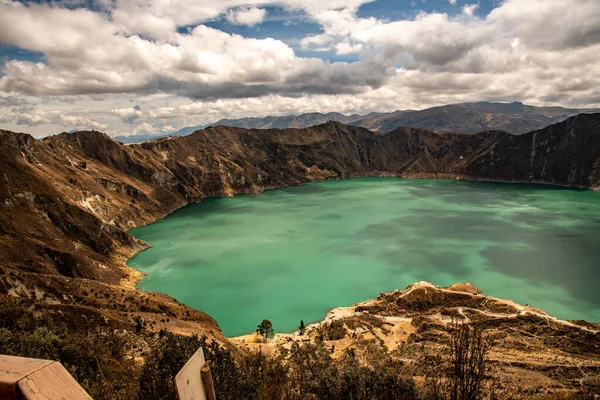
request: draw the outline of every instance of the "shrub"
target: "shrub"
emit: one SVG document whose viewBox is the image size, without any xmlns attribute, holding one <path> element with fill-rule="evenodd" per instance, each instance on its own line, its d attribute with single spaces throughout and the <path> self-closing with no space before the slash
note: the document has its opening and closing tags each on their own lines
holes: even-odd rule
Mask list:
<svg viewBox="0 0 600 400">
<path fill-rule="evenodd" d="M 97 327 L 77 327 L 81 330 L 70 329 L 63 318 L 46 315 L 39 316 L 27 308 L 18 305 L 2 303 L 0 309 L 0 353 L 24 357 L 48 359 L 60 361 L 65 367 L 94 399 L 131 399 L 137 391 L 137 376 L 133 360 L 125 355 L 126 345 L 122 339 L 110 331 Z"/>
<path fill-rule="evenodd" d="M 322 325 L 321 331 L 325 340 L 329 340 L 329 341 L 342 339 L 347 335 L 347 330 L 345 326 L 344 327 L 344 322 L 338 320 L 334 320 L 328 324 L 326 323 Z"/>
<path fill-rule="evenodd" d="M 475 400 L 482 399 L 487 378 L 488 364 L 487 355 L 493 344 L 491 340 L 483 335 L 482 331 L 465 324 L 455 323 L 450 333 L 450 357 L 445 361 L 439 356 L 428 361 L 430 367 L 427 373 L 428 398 L 432 400 Z"/>
</svg>

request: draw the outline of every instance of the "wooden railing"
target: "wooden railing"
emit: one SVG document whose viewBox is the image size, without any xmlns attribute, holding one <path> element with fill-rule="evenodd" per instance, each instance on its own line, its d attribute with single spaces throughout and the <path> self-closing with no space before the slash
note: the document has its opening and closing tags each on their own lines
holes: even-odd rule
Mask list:
<svg viewBox="0 0 600 400">
<path fill-rule="evenodd" d="M 92 399 L 70 374 L 60 363 L 55 361 L 0 355 L 0 399 L 13 400 L 57 400 L 61 399 L 78 400 L 88 400 Z"/>
<path fill-rule="evenodd" d="M 175 378 L 175 384 L 177 388 L 178 395 L 180 400 L 216 400 L 215 392 L 209 365 L 205 360 L 203 349 L 199 348 L 197 352 L 191 357 Z"/>
<path fill-rule="evenodd" d="M 88 394 L 59 362 L 46 360 L 0 355 L 0 400 L 93 400 Z M 175 379 L 179 400 L 216 400 L 215 392 L 209 366 L 205 360 L 202 348 L 200 348 L 190 359 L 178 374 Z"/>
</svg>

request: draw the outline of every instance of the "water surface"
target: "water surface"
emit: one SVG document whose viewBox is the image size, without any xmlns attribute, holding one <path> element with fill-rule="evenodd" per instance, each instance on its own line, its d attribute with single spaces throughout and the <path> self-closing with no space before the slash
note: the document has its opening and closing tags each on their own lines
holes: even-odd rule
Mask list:
<svg viewBox="0 0 600 400">
<path fill-rule="evenodd" d="M 600 193 L 535 185 L 425 180 L 404 180 L 396 178 L 365 178 L 351 180 L 316 183 L 265 192 L 260 195 L 241 195 L 234 198 L 208 199 L 201 203 L 184 207 L 157 223 L 132 230 L 133 235 L 155 246 L 131 258 L 129 265 L 149 274 L 139 285 L 143 290 L 164 292 L 213 316 L 227 336 L 249 333 L 265 318 L 271 320 L 276 331 L 293 331 L 303 319 L 306 323 L 323 319 L 328 309 L 372 298 L 381 292 L 405 288 L 408 284 L 423 280 L 439 285 L 470 281 L 488 294 L 535 306 L 564 319 L 600 320 Z"/>
</svg>

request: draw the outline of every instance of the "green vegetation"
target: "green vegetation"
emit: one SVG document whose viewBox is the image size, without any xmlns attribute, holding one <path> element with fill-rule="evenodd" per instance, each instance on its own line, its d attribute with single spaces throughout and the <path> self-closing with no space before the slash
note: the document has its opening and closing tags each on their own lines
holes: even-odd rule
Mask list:
<svg viewBox="0 0 600 400">
<path fill-rule="evenodd" d="M 416 393 L 414 381 L 400 374 L 399 366 L 390 359 L 376 366 L 364 366 L 353 350 L 349 351 L 339 360 L 332 359 L 330 348 L 322 342 L 302 345 L 294 344 L 290 350 L 283 350 L 274 357 L 258 352 L 243 353 L 235 352 L 205 338 L 181 336 L 164 331 L 157 335 L 142 334 L 134 335 L 135 327 L 140 325 L 139 317 L 130 328 L 130 335 L 120 335 L 107 327 L 91 329 L 92 324 L 67 323 L 67 319 L 58 314 L 49 316 L 23 306 L 2 304 L 0 308 L 0 353 L 14 355 L 59 360 L 96 400 L 107 399 L 177 399 L 173 380 L 176 374 L 199 347 L 203 347 L 206 358 L 210 365 L 218 399 L 281 399 L 286 400 L 321 399 L 415 399 Z M 145 359 L 143 365 L 134 361 L 135 351 L 141 351 L 141 347 L 149 349 L 140 353 Z M 264 322 L 263 332 L 272 332 L 272 326 Z"/>
<path fill-rule="evenodd" d="M 334 320 L 329 323 L 323 323 L 319 328 L 319 335 L 322 340 L 328 340 L 330 341 L 343 339 L 347 333 L 347 329 L 344 325 L 344 322 L 338 320 Z"/>
<path fill-rule="evenodd" d="M 300 336 L 304 335 L 306 328 L 303 320 L 301 320 L 300 323 L 298 330 Z"/>
<path fill-rule="evenodd" d="M 69 325 L 66 318 L 60 316 L 52 317 L 34 309 L 0 302 L 0 354 L 55 360 L 60 361 L 75 378 L 89 393 L 94 399 L 128 399 L 135 398 L 138 388 L 136 366 L 132 357 L 125 354 L 128 345 L 125 339 L 92 321 L 85 327 L 78 326 L 80 321 L 72 321 Z"/>
<path fill-rule="evenodd" d="M 257 333 L 263 337 L 265 341 L 271 336 L 274 335 L 274 329 L 273 329 L 271 321 L 265 319 L 257 326 L 256 333 Z"/>
<path fill-rule="evenodd" d="M 199 346 L 203 347 L 206 359 L 211 365 L 217 398 L 222 399 L 272 399 L 293 400 L 316 399 L 417 399 L 417 392 L 413 379 L 402 375 L 400 369 L 401 365 L 388 358 L 376 366 L 366 367 L 353 350 L 347 351 L 340 360 L 332 360 L 329 348 L 322 343 L 293 344 L 290 350 L 283 350 L 277 357 L 268 357 L 260 352 L 254 352 L 245 356 L 235 357 L 232 352 L 213 342 L 208 342 L 205 338 L 189 337 L 167 334 L 164 338 L 150 354 L 143 368 L 140 381 L 142 398 L 165 399 L 177 399 L 173 379 L 179 370 Z"/>
<path fill-rule="evenodd" d="M 143 321 L 138 317 L 125 329 L 115 329 L 94 313 L 82 315 L 81 309 L 70 315 L 56 311 L 0 302 L 0 354 L 59 360 L 95 399 L 144 399 L 177 400 L 174 377 L 200 346 L 210 364 L 218 399 L 345 400 L 389 399 L 424 400 L 474 400 L 494 398 L 486 356 L 492 344 L 483 333 L 466 325 L 456 325 L 450 332 L 450 349 L 428 358 L 420 365 L 405 363 L 374 341 L 346 349 L 339 357 L 333 358 L 331 344 L 319 339 L 300 344 L 293 341 L 288 349 L 280 347 L 273 355 L 225 347 L 204 337 L 178 335 L 162 330 L 156 334 L 141 328 Z M 344 324 L 327 324 L 321 335 L 327 337 L 340 337 Z M 426 375 L 425 385 L 418 385 L 411 375 Z M 264 332 L 273 332 L 266 319 L 261 325 Z M 139 326 L 141 333 L 134 333 Z"/>
<path fill-rule="evenodd" d="M 294 394 L 286 398 L 293 399 L 417 399 L 417 393 L 414 379 L 403 375 L 401 370 L 402 364 L 393 361 L 389 356 L 379 359 L 377 363 L 367 366 L 352 348 L 347 350 L 339 360 L 332 359 L 330 349 L 322 342 L 301 344 L 293 343 L 289 353 L 288 365 L 289 369 L 290 388 Z"/>
</svg>

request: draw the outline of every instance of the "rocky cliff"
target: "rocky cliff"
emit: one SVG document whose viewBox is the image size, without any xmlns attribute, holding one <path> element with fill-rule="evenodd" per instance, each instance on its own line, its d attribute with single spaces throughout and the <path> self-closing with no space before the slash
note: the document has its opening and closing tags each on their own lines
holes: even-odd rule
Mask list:
<svg viewBox="0 0 600 400">
<path fill-rule="evenodd" d="M 99 132 L 82 132 L 53 136 L 40 141 L 26 134 L 0 131 L 0 294 L 19 299 L 27 298 L 42 304 L 71 304 L 109 310 L 113 318 L 120 318 L 143 304 L 148 316 L 168 313 L 181 322 L 181 331 L 205 324 L 210 332 L 219 330 L 209 316 L 188 309 L 165 296 L 143 295 L 132 289 L 132 283 L 138 276 L 123 265 L 127 258 L 146 246 L 127 233 L 128 229 L 153 222 L 185 204 L 213 196 L 231 196 L 237 193 L 256 193 L 266 189 L 298 184 L 309 181 L 368 176 L 398 176 L 409 178 L 477 179 L 543 183 L 600 189 L 600 114 L 582 114 L 555 125 L 519 136 L 497 131 L 484 132 L 476 135 L 438 134 L 428 130 L 402 127 L 386 133 L 376 133 L 365 129 L 332 122 L 306 129 L 264 130 L 218 127 L 197 131 L 190 135 L 134 145 L 124 145 Z M 102 294 L 92 295 L 83 287 L 96 285 Z M 122 300 L 134 296 L 136 307 Z M 132 293 L 122 293 L 122 286 Z"/>
</svg>

